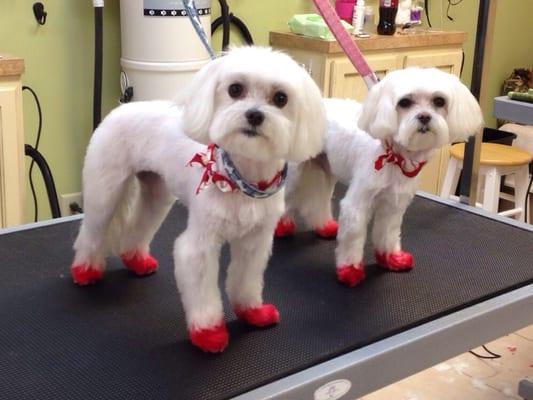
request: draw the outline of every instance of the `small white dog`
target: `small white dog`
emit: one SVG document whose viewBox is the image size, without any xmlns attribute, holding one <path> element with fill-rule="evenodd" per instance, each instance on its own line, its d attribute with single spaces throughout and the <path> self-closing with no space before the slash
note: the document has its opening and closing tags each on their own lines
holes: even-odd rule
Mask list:
<svg viewBox="0 0 533 400">
<path fill-rule="evenodd" d="M 208 352 L 221 352 L 229 341 L 224 322 L 221 296 L 218 286 L 219 255 L 223 243 L 230 242 L 231 260 L 227 273 L 226 290 L 231 304 L 238 318 L 254 326 L 266 326 L 278 322 L 278 312 L 273 305 L 262 303 L 263 276 L 271 251 L 273 231 L 284 210 L 284 192 L 282 188 L 286 173 L 286 161 L 304 161 L 321 151 L 326 124 L 325 111 L 320 91 L 307 72 L 288 56 L 266 48 L 244 47 L 236 49 L 209 63 L 195 75 L 189 91 L 178 104 L 162 101 L 130 103 L 111 112 L 94 133 L 87 150 L 83 172 L 84 202 L 85 217 L 74 245 L 75 255 L 71 270 L 74 282 L 79 285 L 91 284 L 103 277 L 106 254 L 120 255 L 126 267 L 138 275 L 151 274 L 157 267 L 157 262 L 149 253 L 150 242 L 176 198 L 189 208 L 187 229 L 176 239 L 174 250 L 175 275 L 186 315 L 190 338 L 193 344 Z"/>
<path fill-rule="evenodd" d="M 388 73 L 382 81 L 373 87 L 362 105 L 354 101 L 333 99 L 326 100 L 329 127 L 325 142 L 326 160 L 323 156 L 291 167 L 287 188 L 287 212 L 276 228 L 276 235 L 282 236 L 294 233 L 294 215 L 299 211 L 305 222 L 315 229 L 320 236 L 333 237 L 337 234 L 337 224 L 332 217 L 330 200 L 336 180 L 349 186 L 340 204 L 339 226 L 337 235 L 336 264 L 338 280 L 351 287 L 364 279 L 363 250 L 366 239 L 367 224 L 374 217 L 372 236 L 376 259 L 379 265 L 394 272 L 413 268 L 413 256 L 402 249 L 400 237 L 402 218 L 416 191 L 417 175 L 436 149 L 446 144 L 464 140 L 482 127 L 483 119 L 479 105 L 466 86 L 456 77 L 436 69 L 409 68 Z"/>
</svg>

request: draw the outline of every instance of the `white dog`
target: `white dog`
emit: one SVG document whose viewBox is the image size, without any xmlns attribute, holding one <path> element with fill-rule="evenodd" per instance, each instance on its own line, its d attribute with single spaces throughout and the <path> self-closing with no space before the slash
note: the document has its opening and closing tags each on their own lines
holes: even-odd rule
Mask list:
<svg viewBox="0 0 533 400">
<path fill-rule="evenodd" d="M 91 284 L 103 277 L 106 254 L 120 255 L 126 267 L 138 275 L 151 274 L 157 267 L 157 262 L 149 253 L 150 241 L 176 198 L 189 208 L 187 229 L 176 239 L 174 250 L 175 275 L 185 311 L 191 341 L 206 352 L 220 352 L 226 347 L 228 340 L 218 282 L 218 264 L 221 247 L 225 241 L 231 245 L 231 262 L 228 268 L 226 290 L 231 304 L 238 318 L 254 326 L 265 326 L 278 322 L 279 316 L 275 307 L 262 300 L 263 274 L 270 255 L 274 228 L 284 209 L 284 195 L 282 187 L 286 173 L 286 161 L 304 161 L 322 149 L 326 122 L 325 111 L 320 91 L 308 74 L 288 56 L 265 48 L 248 47 L 236 49 L 209 63 L 195 75 L 189 91 L 178 104 L 162 101 L 130 103 L 114 110 L 95 131 L 87 150 L 83 172 L 85 217 L 74 245 L 75 256 L 71 269 L 73 280 L 79 285 Z"/>
<path fill-rule="evenodd" d="M 280 237 L 294 232 L 294 215 L 299 211 L 306 223 L 313 227 L 320 236 L 332 237 L 337 234 L 337 224 L 332 217 L 330 201 L 336 179 L 349 186 L 340 204 L 339 228 L 337 237 L 336 264 L 338 280 L 351 287 L 364 279 L 363 250 L 366 238 L 367 224 L 374 217 L 372 239 L 378 265 L 393 271 L 410 270 L 413 266 L 413 256 L 402 249 L 400 237 L 402 218 L 416 191 L 418 174 L 436 149 L 446 144 L 465 139 L 479 130 L 483 123 L 482 113 L 476 100 L 467 88 L 454 76 L 435 69 L 409 68 L 392 72 L 371 89 L 363 105 L 349 100 L 330 99 L 326 101 L 329 128 L 325 143 L 326 160 L 323 156 L 290 168 L 287 190 L 287 212 L 276 228 L 276 234 Z"/>
</svg>

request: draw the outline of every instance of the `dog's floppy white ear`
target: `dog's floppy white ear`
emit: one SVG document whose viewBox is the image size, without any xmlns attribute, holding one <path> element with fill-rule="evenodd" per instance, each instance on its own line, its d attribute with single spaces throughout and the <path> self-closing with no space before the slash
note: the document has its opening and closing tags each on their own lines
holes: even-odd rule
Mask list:
<svg viewBox="0 0 533 400">
<path fill-rule="evenodd" d="M 183 112 L 186 117 L 182 119 L 184 133 L 192 139 L 206 144 L 210 141 L 209 136 L 209 129 L 214 111 L 215 93 L 219 79 L 220 65 L 224 57 L 222 57 L 211 61 L 199 70 L 194 76 L 190 84 L 182 94 L 175 100 L 176 104 L 183 107 Z"/>
<path fill-rule="evenodd" d="M 302 73 L 299 74 L 301 81 L 297 93 L 298 98 L 295 110 L 296 116 L 294 133 L 287 157 L 288 160 L 298 162 L 304 161 L 320 153 L 323 149 L 323 141 L 327 127 L 326 126 L 326 116 L 325 107 L 321 92 L 316 84 L 306 71 L 302 69 Z"/>
<path fill-rule="evenodd" d="M 448 115 L 447 119 L 451 142 L 462 141 L 475 134 L 481 129 L 484 123 L 481 109 L 477 101 L 470 91 L 456 76 L 450 75 L 452 82 L 451 88 L 452 94 L 448 110 Z"/>
<path fill-rule="evenodd" d="M 388 87 L 387 78 L 381 81 L 372 87 L 363 102 L 363 106 L 358 123 L 359 128 L 363 130 L 372 136 L 379 139 L 394 135 L 398 129 L 397 120 L 396 105 L 394 101 L 394 93 L 393 88 Z"/>
</svg>

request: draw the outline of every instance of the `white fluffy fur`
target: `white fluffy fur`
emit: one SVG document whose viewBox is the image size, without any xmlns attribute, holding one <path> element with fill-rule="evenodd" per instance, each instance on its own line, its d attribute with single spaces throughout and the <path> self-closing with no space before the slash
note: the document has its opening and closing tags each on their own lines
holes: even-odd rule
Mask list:
<svg viewBox="0 0 533 400">
<path fill-rule="evenodd" d="M 378 156 L 385 153 L 384 140 L 391 141 L 394 149 L 408 160 L 419 162 L 428 160 L 436 149 L 446 144 L 465 139 L 479 130 L 483 123 L 480 107 L 468 89 L 454 76 L 435 69 L 410 68 L 389 73 L 385 78 L 371 89 L 363 105 L 351 100 L 327 99 L 326 104 L 329 127 L 324 148 L 330 165 L 326 168 L 315 160 L 292 166 L 290 184 L 287 188 L 287 218 L 292 218 L 299 211 L 307 223 L 315 229 L 322 227 L 331 217 L 330 199 L 336 179 L 349 186 L 340 204 L 339 229 L 337 237 L 336 266 L 359 265 L 362 261 L 368 221 L 374 216 L 372 239 L 375 250 L 384 253 L 392 253 L 401 250 L 401 225 L 403 216 L 416 191 L 417 178 L 409 178 L 403 175 L 397 165 L 387 164 L 379 171 L 375 170 L 374 163 Z M 397 102 L 407 97 L 413 102 L 409 108 L 402 108 Z M 432 119 L 423 130 L 419 115 L 426 115 Z M 437 96 L 446 100 L 445 107 L 436 107 L 433 101 Z"/>
<path fill-rule="evenodd" d="M 225 288 L 233 307 L 249 308 L 262 305 L 263 274 L 271 251 L 273 230 L 284 209 L 284 190 L 266 199 L 253 199 L 241 193 L 224 193 L 212 185 L 195 195 L 204 169 L 186 166 L 196 152 L 206 151 L 203 143 L 214 142 L 227 151 L 244 177 L 251 182 L 271 179 L 287 160 L 302 161 L 317 154 L 322 149 L 325 126 L 325 111 L 319 90 L 307 73 L 288 56 L 265 48 L 248 47 L 236 49 L 211 62 L 194 76 L 189 90 L 177 104 L 164 101 L 140 102 L 123 105 L 111 112 L 94 133 L 87 151 L 83 172 L 84 202 L 85 217 L 75 244 L 75 265 L 83 265 L 102 270 L 113 241 L 119 241 L 116 253 L 121 254 L 148 253 L 151 240 L 176 198 L 189 209 L 187 228 L 176 240 L 174 249 L 175 275 L 190 329 L 207 329 L 223 319 L 222 301 L 217 281 L 220 249 L 225 241 L 231 244 L 231 259 Z M 259 135 L 252 137 L 243 133 L 243 129 L 250 128 L 244 113 L 252 107 L 265 113 L 265 120 L 257 129 Z M 247 89 L 241 99 L 233 99 L 228 94 L 228 87 L 237 81 Z M 284 108 L 277 108 L 271 98 L 280 89 L 288 95 L 288 102 Z M 129 202 L 131 206 L 124 221 L 119 221 L 117 229 L 109 230 Z"/>
</svg>

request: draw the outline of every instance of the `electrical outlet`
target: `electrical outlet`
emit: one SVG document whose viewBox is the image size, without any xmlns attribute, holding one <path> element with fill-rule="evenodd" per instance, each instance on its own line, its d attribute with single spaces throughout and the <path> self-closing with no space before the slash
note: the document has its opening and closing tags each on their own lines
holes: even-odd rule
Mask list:
<svg viewBox="0 0 533 400">
<path fill-rule="evenodd" d="M 60 208 L 62 216 L 68 216 L 77 214 L 70 209 L 70 204 L 75 203 L 80 207 L 82 207 L 82 192 L 76 192 L 78 193 L 63 194 L 59 196 Z"/>
</svg>

